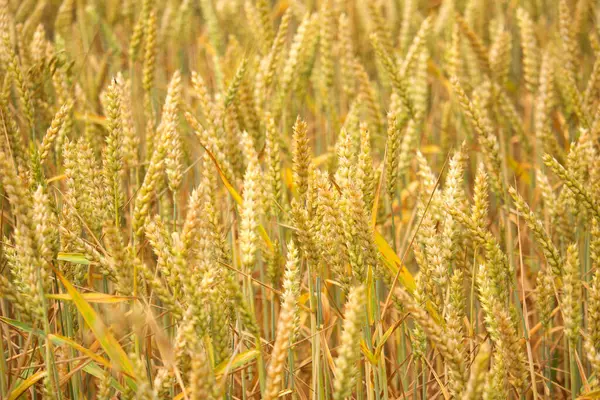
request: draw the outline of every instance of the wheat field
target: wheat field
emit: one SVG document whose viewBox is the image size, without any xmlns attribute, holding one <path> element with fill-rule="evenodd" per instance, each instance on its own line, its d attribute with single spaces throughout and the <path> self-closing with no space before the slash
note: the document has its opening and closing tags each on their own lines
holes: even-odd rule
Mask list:
<svg viewBox="0 0 600 400">
<path fill-rule="evenodd" d="M 0 399 L 225 399 L 364 400 L 409 399 L 600 399 L 600 2 L 587 0 L 0 0 Z"/>
</svg>

